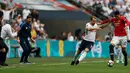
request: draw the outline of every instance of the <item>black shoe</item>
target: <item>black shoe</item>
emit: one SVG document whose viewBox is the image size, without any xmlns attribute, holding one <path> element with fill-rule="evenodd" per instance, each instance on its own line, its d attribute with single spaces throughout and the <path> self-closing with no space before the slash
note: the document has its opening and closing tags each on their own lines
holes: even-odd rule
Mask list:
<svg viewBox="0 0 130 73">
<path fill-rule="evenodd" d="M 73 61 L 72 60 L 71 65 L 74 65 L 75 61 Z"/>
<path fill-rule="evenodd" d="M 5 64 L 0 64 L 2 66 L 8 66 L 8 64 L 4 63 Z"/>
<path fill-rule="evenodd" d="M 79 60 L 77 60 L 75 64 L 78 65 L 79 64 Z"/>
</svg>

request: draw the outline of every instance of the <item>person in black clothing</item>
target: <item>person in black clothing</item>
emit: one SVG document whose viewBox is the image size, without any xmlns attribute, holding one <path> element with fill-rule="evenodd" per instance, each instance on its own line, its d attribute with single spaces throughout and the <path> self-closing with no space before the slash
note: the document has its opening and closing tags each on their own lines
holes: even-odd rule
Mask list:
<svg viewBox="0 0 130 73">
<path fill-rule="evenodd" d="M 8 53 L 8 48 L 4 41 L 1 37 L 2 22 L 3 14 L 3 13 L 4 12 L 0 11 L 0 66 L 7 66 L 9 65 L 5 63 L 6 59 L 7 51 Z"/>
<path fill-rule="evenodd" d="M 30 39 L 33 43 L 34 41 L 31 37 L 31 28 L 32 16 L 28 15 L 30 16 L 27 16 L 26 20 L 20 25 L 20 29 L 21 28 L 19 32 L 18 33 L 18 37 L 19 37 L 18 41 L 20 44 L 23 50 L 22 56 L 20 62 L 20 64 L 24 64 L 22 63 L 26 64 L 30 64 L 32 63 L 28 61 L 28 56 L 30 55 L 31 51 L 31 46 L 28 39 Z"/>
<path fill-rule="evenodd" d="M 34 21 L 34 18 L 37 22 L 39 16 L 38 12 L 34 9 L 33 10 L 31 13 L 31 15 Z"/>
<path fill-rule="evenodd" d="M 31 46 L 31 53 L 35 53 L 34 57 L 41 57 L 40 54 L 40 47 L 37 47 L 36 42 L 30 42 Z M 33 39 L 35 40 L 34 37 Z"/>
</svg>

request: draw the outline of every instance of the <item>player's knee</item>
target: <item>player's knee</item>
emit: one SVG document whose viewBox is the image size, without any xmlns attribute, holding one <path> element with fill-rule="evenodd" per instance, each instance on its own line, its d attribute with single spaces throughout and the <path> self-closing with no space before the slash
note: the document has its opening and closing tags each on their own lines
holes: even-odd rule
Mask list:
<svg viewBox="0 0 130 73">
<path fill-rule="evenodd" d="M 122 47 L 122 51 L 126 51 L 126 47 Z"/>
<path fill-rule="evenodd" d="M 81 52 L 81 50 L 79 50 L 78 49 L 77 54 L 80 54 Z"/>
<path fill-rule="evenodd" d="M 112 42 L 109 44 L 115 46 L 114 42 Z"/>
<path fill-rule="evenodd" d="M 85 51 L 88 52 L 90 50 L 87 48 L 85 48 Z"/>
</svg>

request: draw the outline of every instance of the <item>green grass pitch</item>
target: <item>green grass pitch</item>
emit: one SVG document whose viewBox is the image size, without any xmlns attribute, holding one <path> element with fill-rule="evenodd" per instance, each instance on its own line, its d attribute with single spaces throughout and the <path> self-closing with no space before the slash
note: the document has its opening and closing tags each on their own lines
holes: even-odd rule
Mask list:
<svg viewBox="0 0 130 73">
<path fill-rule="evenodd" d="M 12 59 L 7 59 L 7 63 L 10 65 L 7 67 L 0 67 L 0 73 L 130 73 L 130 65 L 126 66 L 126 67 L 122 64 L 117 64 L 115 63 L 113 67 L 108 67 L 107 65 L 107 61 L 110 59 L 102 58 L 97 58 L 99 59 L 91 58 L 87 58 L 82 62 L 78 65 L 71 66 L 70 64 L 72 59 L 72 57 L 61 57 L 63 58 L 53 57 L 55 58 L 49 57 L 51 58 L 29 58 L 30 61 L 34 63 L 35 64 L 25 65 L 26 64 L 21 65 L 19 64 L 19 60 L 18 58 Z M 130 64 L 130 59 L 129 62 Z"/>
</svg>

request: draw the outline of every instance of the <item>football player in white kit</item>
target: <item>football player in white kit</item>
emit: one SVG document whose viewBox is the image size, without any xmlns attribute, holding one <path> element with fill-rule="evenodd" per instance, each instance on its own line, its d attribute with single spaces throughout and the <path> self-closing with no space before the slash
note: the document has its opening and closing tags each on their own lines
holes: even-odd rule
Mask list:
<svg viewBox="0 0 130 73">
<path fill-rule="evenodd" d="M 87 23 L 85 28 L 85 32 L 86 32 L 85 37 L 83 39 L 81 43 L 81 44 L 78 50 L 76 51 L 75 55 L 74 55 L 73 60 L 72 60 L 71 65 L 77 64 L 76 65 L 79 64 L 80 61 L 82 61 L 86 56 L 88 51 L 89 52 L 91 50 L 94 44 L 96 38 L 96 30 L 99 30 L 104 27 L 99 26 L 96 24 L 96 18 L 92 16 L 91 19 L 90 19 L 91 21 L 89 23 Z M 80 58 L 77 60 L 77 58 L 79 55 L 81 53 L 81 55 Z M 82 53 L 81 52 L 82 52 Z"/>
</svg>

